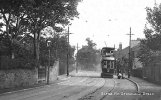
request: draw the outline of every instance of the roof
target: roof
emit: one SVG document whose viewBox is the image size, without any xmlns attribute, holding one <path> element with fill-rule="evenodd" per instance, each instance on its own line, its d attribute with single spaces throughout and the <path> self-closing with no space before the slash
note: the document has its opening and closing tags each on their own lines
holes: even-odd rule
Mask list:
<svg viewBox="0 0 161 100">
<path fill-rule="evenodd" d="M 131 48 L 132 48 L 136 46 L 140 43 L 140 40 L 131 40 Z"/>
<path fill-rule="evenodd" d="M 112 47 L 104 47 L 101 49 L 105 49 L 114 50 L 116 49 Z"/>
<path fill-rule="evenodd" d="M 115 54 L 116 59 L 117 58 L 126 57 L 124 58 L 129 58 L 129 46 L 121 50 L 116 51 Z M 131 50 L 134 51 L 135 55 L 137 55 L 137 54 L 140 49 L 140 41 L 138 40 L 132 40 L 131 43 Z"/>
</svg>

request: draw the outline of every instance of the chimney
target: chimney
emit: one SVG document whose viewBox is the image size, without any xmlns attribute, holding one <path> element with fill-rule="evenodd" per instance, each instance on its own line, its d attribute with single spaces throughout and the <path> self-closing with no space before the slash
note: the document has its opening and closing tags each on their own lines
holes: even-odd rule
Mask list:
<svg viewBox="0 0 161 100">
<path fill-rule="evenodd" d="M 120 41 L 119 46 L 119 50 L 122 50 L 122 43 Z"/>
</svg>

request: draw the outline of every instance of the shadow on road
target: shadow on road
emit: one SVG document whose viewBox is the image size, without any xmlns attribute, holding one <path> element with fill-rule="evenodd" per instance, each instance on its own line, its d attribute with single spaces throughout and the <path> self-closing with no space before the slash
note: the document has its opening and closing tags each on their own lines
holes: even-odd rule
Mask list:
<svg viewBox="0 0 161 100">
<path fill-rule="evenodd" d="M 101 76 L 91 76 L 83 75 L 79 76 L 73 75 L 69 75 L 72 77 L 81 77 L 94 78 L 101 78 Z"/>
</svg>

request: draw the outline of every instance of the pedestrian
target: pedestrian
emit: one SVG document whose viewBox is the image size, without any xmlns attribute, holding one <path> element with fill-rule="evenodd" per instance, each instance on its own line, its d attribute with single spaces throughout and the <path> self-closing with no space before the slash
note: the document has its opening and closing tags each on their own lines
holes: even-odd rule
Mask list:
<svg viewBox="0 0 161 100">
<path fill-rule="evenodd" d="M 130 70 L 128 70 L 128 78 L 130 78 Z"/>
</svg>

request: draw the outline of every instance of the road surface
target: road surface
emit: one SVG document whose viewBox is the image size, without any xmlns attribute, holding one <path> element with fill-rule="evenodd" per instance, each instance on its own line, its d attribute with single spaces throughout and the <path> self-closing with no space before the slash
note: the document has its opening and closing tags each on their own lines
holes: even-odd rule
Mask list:
<svg viewBox="0 0 161 100">
<path fill-rule="evenodd" d="M 38 88 L 31 89 L 27 90 L 10 93 L 8 93 L 0 95 L 0 100 L 161 100 L 160 93 L 161 88 L 158 85 L 157 92 L 152 88 L 144 89 L 140 90 L 143 92 L 138 91 L 138 89 L 137 85 L 133 82 L 126 79 L 117 79 L 116 77 L 112 78 L 100 78 L 100 73 L 96 72 L 83 71 L 76 74 L 71 74 L 71 77 L 60 80 L 62 81 L 57 82 L 54 84 L 48 85 Z M 146 84 L 142 84 L 145 83 L 141 81 L 142 85 L 146 85 L 149 87 L 153 87 L 153 85 Z M 139 86 L 139 88 L 144 88 L 141 86 Z M 140 85 L 139 81 L 137 80 L 139 84 Z"/>
</svg>

